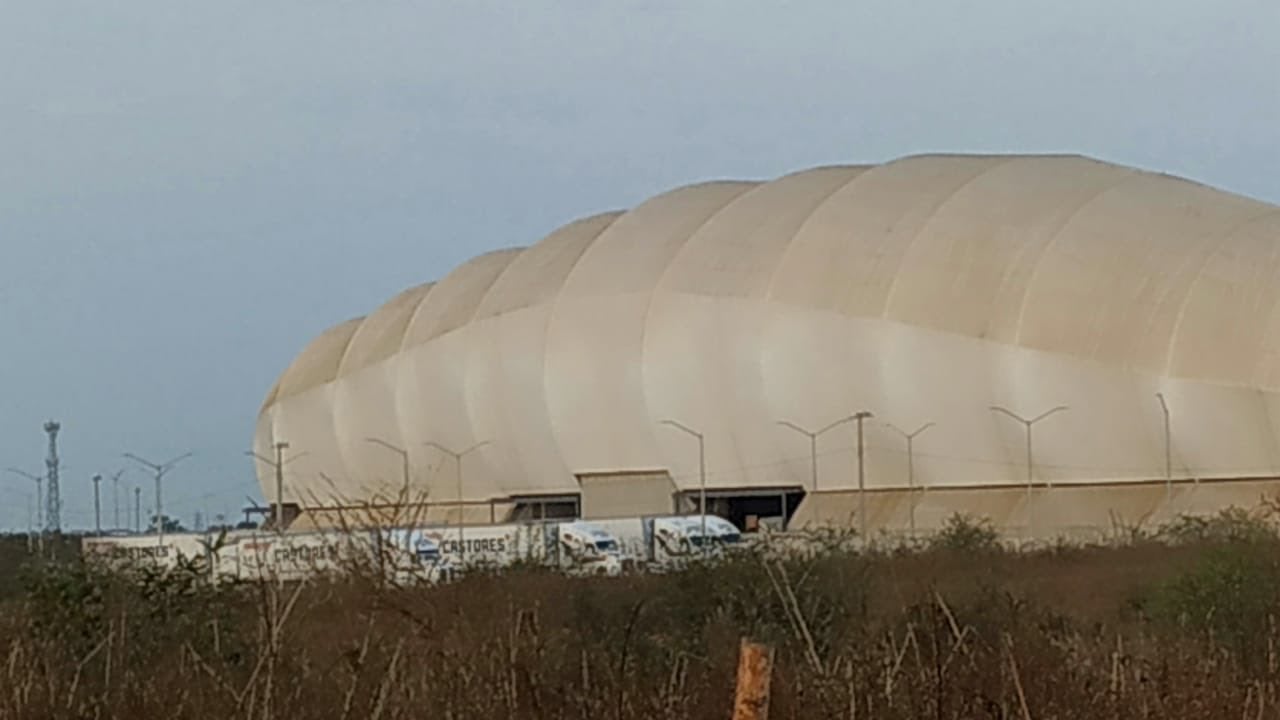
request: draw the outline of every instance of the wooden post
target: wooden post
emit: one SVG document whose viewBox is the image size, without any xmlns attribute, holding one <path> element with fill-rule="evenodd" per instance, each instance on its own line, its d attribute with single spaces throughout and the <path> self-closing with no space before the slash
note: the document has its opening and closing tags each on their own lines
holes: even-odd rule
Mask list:
<svg viewBox="0 0 1280 720">
<path fill-rule="evenodd" d="M 734 705 L 733 720 L 767 720 L 769 707 L 771 674 L 773 659 L 773 648 L 744 638 L 741 643 Z"/>
</svg>

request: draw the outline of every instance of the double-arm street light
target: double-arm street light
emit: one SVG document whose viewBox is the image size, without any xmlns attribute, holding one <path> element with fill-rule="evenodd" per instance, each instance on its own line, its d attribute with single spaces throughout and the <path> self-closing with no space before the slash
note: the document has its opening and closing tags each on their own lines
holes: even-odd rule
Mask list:
<svg viewBox="0 0 1280 720">
<path fill-rule="evenodd" d="M 378 445 L 398 454 L 401 458 L 402 462 L 402 486 L 403 501 L 408 503 L 409 499 L 410 479 L 410 459 L 408 451 L 384 440 L 376 437 L 366 437 L 366 442 Z"/>
<path fill-rule="evenodd" d="M 857 476 L 859 495 L 860 532 L 864 535 L 864 544 L 867 539 L 867 511 L 865 486 L 864 439 L 864 421 L 873 417 L 870 411 L 858 411 L 846 417 L 834 421 L 815 431 L 810 430 L 790 421 L 780 420 L 776 423 L 808 437 L 810 443 L 811 481 L 814 492 L 818 489 L 817 451 L 817 440 L 819 436 L 842 425 L 852 422 L 857 424 Z"/>
<path fill-rule="evenodd" d="M 659 422 L 677 429 L 695 438 L 698 442 L 699 454 L 700 499 L 699 500 L 701 520 L 701 534 L 704 550 L 707 542 L 706 533 L 706 474 L 705 451 L 705 439 L 703 434 L 688 427 L 674 420 L 667 419 Z"/>
<path fill-rule="evenodd" d="M 155 497 L 158 540 L 163 543 L 164 529 L 164 517 L 162 503 L 162 493 L 161 486 L 163 476 L 172 470 L 174 466 L 182 460 L 189 457 L 194 453 L 188 452 L 162 463 L 155 463 L 131 453 L 124 453 L 123 457 L 130 459 L 151 469 L 155 474 Z"/>
<path fill-rule="evenodd" d="M 486 440 L 474 444 L 460 451 L 456 451 L 441 444 L 431 441 L 422 443 L 426 446 L 431 447 L 453 458 L 455 462 L 457 500 L 459 512 L 459 520 L 458 531 L 460 564 L 465 565 L 466 556 L 464 530 L 465 524 L 465 510 L 463 502 L 463 484 L 462 461 L 465 456 L 491 443 Z"/>
<path fill-rule="evenodd" d="M 907 468 L 909 495 L 909 526 L 913 537 L 916 531 L 915 508 L 916 504 L 915 495 L 914 467 L 913 458 L 913 445 L 914 439 L 928 429 L 934 426 L 934 422 L 927 422 L 911 432 L 907 432 L 890 423 L 886 423 L 886 426 L 903 436 L 906 442 L 907 456 Z"/>
<path fill-rule="evenodd" d="M 855 421 L 856 417 L 853 414 L 830 423 L 815 431 L 809 430 L 795 423 L 785 420 L 777 420 L 777 424 L 790 429 L 807 437 L 810 443 L 811 485 L 813 491 L 818 491 L 817 441 L 820 436 L 844 424 Z"/>
<path fill-rule="evenodd" d="M 307 455 L 306 450 L 287 459 L 283 457 L 284 451 L 290 447 L 288 442 L 278 441 L 273 444 L 275 459 L 266 458 L 251 450 L 245 452 L 245 454 L 269 465 L 274 468 L 276 484 L 275 513 L 274 518 L 277 532 L 283 532 L 284 527 L 283 516 L 283 468 L 287 463 Z"/>
<path fill-rule="evenodd" d="M 1052 408 L 1032 418 L 1026 418 L 1006 408 L 999 406 L 990 406 L 990 410 L 1003 414 L 1023 424 L 1025 429 L 1026 481 L 1028 528 L 1028 536 L 1033 535 L 1031 503 L 1032 499 L 1033 477 L 1032 427 L 1037 423 L 1056 413 L 1068 410 L 1069 406 L 1061 405 Z"/>
</svg>

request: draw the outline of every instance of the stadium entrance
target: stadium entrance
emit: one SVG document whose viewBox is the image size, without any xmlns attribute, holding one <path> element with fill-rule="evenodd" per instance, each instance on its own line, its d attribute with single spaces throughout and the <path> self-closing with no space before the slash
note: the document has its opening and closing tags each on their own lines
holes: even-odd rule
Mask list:
<svg viewBox="0 0 1280 720">
<path fill-rule="evenodd" d="M 539 495 L 513 496 L 509 499 L 513 506 L 508 519 L 512 522 L 543 520 L 572 520 L 581 516 L 581 498 L 576 494 L 560 494 L 558 495 Z"/>
<path fill-rule="evenodd" d="M 782 486 L 767 488 L 716 488 L 707 490 L 707 512 L 727 519 L 745 533 L 756 532 L 764 525 L 776 530 L 784 530 L 806 494 L 802 486 Z M 683 513 L 698 513 L 700 493 L 698 489 L 680 491 L 676 497 L 677 511 Z"/>
</svg>

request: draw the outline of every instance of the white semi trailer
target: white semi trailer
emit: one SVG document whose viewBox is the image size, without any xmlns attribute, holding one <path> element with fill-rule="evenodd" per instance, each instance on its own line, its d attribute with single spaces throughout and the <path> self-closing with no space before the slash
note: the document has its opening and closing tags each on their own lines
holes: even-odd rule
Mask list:
<svg viewBox="0 0 1280 720">
<path fill-rule="evenodd" d="M 162 536 L 156 535 L 109 535 L 83 538 L 81 545 L 85 559 L 116 567 L 131 566 L 137 567 L 174 568 L 184 561 L 217 562 L 211 559 L 210 547 L 214 544 L 215 537 L 200 533 L 173 533 Z"/>
<path fill-rule="evenodd" d="M 250 535 L 238 538 L 220 553 L 224 561 L 220 569 L 227 574 L 246 580 L 278 580 L 293 581 L 342 572 L 346 564 L 356 560 L 358 551 L 356 545 L 359 539 L 350 534 L 318 532 L 286 533 L 256 532 Z"/>
<path fill-rule="evenodd" d="M 657 571 L 677 569 L 692 560 L 721 557 L 727 549 L 739 543 L 742 539 L 739 530 L 726 519 L 712 515 L 694 515 L 677 516 L 656 516 L 595 520 L 591 523 L 618 539 L 624 560 L 628 566 Z"/>
<path fill-rule="evenodd" d="M 341 575 L 355 570 L 380 571 L 401 582 L 438 582 L 450 576 L 448 561 L 443 558 L 436 542 L 419 530 L 399 528 L 347 531 L 325 531 L 286 533 L 257 533 L 237 539 L 222 552 L 222 572 L 246 580 L 269 579 L 295 581 L 327 575 Z"/>
<path fill-rule="evenodd" d="M 509 567 L 522 562 L 556 568 L 569 574 L 596 575 L 618 575 L 622 566 L 617 539 L 592 523 L 578 521 L 556 522 L 557 521 L 479 526 L 440 526 L 424 528 L 420 532 L 438 545 L 443 559 L 458 570 Z"/>
<path fill-rule="evenodd" d="M 254 581 L 269 580 L 295 581 L 321 576 L 342 574 L 356 568 L 377 569 L 402 582 L 438 582 L 452 578 L 459 569 L 487 567 L 504 568 L 523 561 L 556 568 L 569 574 L 618 575 L 623 567 L 616 539 L 600 529 L 584 522 L 536 522 L 488 526 L 438 527 L 273 533 L 258 531 L 243 531 L 219 537 L 200 534 L 167 535 L 162 542 L 157 536 L 110 536 L 87 538 L 81 543 L 86 556 L 100 557 L 119 565 L 177 567 L 180 557 L 204 558 L 213 575 Z"/>
</svg>

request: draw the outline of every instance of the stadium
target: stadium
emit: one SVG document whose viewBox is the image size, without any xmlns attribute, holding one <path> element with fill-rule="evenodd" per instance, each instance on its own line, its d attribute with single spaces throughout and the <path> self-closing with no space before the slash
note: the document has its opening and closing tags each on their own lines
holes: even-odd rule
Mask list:
<svg viewBox="0 0 1280 720">
<path fill-rule="evenodd" d="M 927 155 L 868 166 L 819 167 L 765 182 L 709 181 L 669 191 L 630 209 L 576 220 L 530 246 L 484 253 L 435 280 L 404 291 L 370 314 L 332 327 L 306 346 L 269 391 L 253 439 L 263 492 L 296 527 L 326 526 L 345 510 L 412 502 L 429 522 L 485 523 L 544 517 L 602 518 L 695 511 L 704 491 L 708 509 L 748 528 L 759 522 L 798 527 L 841 525 L 877 532 L 929 531 L 957 511 L 982 516 L 1013 537 L 1092 533 L 1235 505 L 1249 507 L 1276 491 L 1280 465 L 1280 208 L 1178 178 L 1075 156 Z"/>
</svg>

